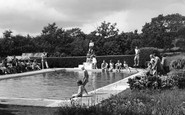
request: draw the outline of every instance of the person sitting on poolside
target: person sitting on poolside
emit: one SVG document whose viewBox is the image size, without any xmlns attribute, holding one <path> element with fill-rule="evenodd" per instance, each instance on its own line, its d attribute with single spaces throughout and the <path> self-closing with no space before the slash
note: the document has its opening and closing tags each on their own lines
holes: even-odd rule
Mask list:
<svg viewBox="0 0 185 115">
<path fill-rule="evenodd" d="M 107 71 L 108 67 L 107 69 L 108 65 L 105 61 L 104 59 L 101 65 L 102 72 L 103 71 Z"/>
<path fill-rule="evenodd" d="M 147 66 L 148 66 L 146 69 L 146 75 L 148 76 L 152 76 L 154 72 L 152 68 L 152 66 L 153 66 L 151 62 L 149 62 Z"/>
<path fill-rule="evenodd" d="M 97 60 L 94 54 L 92 58 L 93 69 L 97 69 Z"/>
<path fill-rule="evenodd" d="M 125 62 L 127 61 L 124 61 L 123 66 L 124 68 L 129 70 L 131 73 L 131 70 L 127 63 Z"/>
<path fill-rule="evenodd" d="M 118 72 L 120 72 L 122 67 L 121 68 L 122 64 L 119 59 L 115 65 L 117 73 Z"/>
<path fill-rule="evenodd" d="M 84 91 L 86 91 L 86 90 L 81 80 L 78 80 L 77 83 L 78 87 L 78 91 L 77 94 L 73 94 L 72 97 L 73 98 L 78 97 L 82 97 Z"/>
<path fill-rule="evenodd" d="M 112 72 L 114 68 L 114 62 L 113 64 L 112 60 L 110 60 L 109 67 L 109 71 Z"/>
</svg>

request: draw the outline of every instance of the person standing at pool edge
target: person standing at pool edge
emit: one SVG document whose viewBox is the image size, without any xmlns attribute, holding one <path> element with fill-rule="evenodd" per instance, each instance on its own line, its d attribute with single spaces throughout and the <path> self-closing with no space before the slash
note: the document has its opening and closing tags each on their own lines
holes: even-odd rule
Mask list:
<svg viewBox="0 0 185 115">
<path fill-rule="evenodd" d="M 83 76 L 82 83 L 84 87 L 84 91 L 85 91 L 87 95 L 88 93 L 86 89 L 85 86 L 89 80 L 89 75 L 87 71 L 84 67 L 80 68 L 83 70 Z"/>
<path fill-rule="evenodd" d="M 86 91 L 86 89 L 85 89 L 83 84 L 81 80 L 78 80 L 77 82 L 78 88 L 79 86 L 77 94 L 73 94 L 71 98 L 70 99 L 77 97 L 82 97 L 83 95 L 83 91 Z"/>
<path fill-rule="evenodd" d="M 136 45 L 135 51 L 134 64 L 134 66 L 139 66 L 139 58 L 140 50 Z"/>
</svg>

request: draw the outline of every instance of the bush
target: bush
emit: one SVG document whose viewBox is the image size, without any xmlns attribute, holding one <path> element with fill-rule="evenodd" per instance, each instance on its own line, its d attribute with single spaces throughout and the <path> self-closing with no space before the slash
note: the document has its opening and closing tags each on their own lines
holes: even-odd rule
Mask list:
<svg viewBox="0 0 185 115">
<path fill-rule="evenodd" d="M 176 86 L 181 89 L 184 88 L 185 88 L 185 71 L 183 70 L 176 70 L 175 72 L 175 70 L 169 73 L 169 74 L 175 82 Z"/>
<path fill-rule="evenodd" d="M 178 59 L 171 61 L 170 66 L 171 71 L 172 70 L 181 69 L 185 68 L 185 59 Z"/>
<path fill-rule="evenodd" d="M 139 90 L 154 89 L 170 89 L 174 87 L 175 86 L 177 85 L 175 84 L 176 82 L 172 77 L 166 76 L 153 76 L 149 75 L 151 76 L 137 76 L 133 78 L 129 78 L 127 83 L 129 84 L 131 90 Z M 180 83 L 179 80 L 178 83 Z"/>
<path fill-rule="evenodd" d="M 133 78 L 129 78 L 127 83 L 129 84 L 131 90 L 138 90 L 155 89 L 170 89 L 175 87 L 179 87 L 177 88 L 181 89 L 185 88 L 185 72 L 182 68 L 181 70 L 175 70 L 170 72 L 167 76 L 151 75 L 140 76 L 136 76 Z"/>
</svg>

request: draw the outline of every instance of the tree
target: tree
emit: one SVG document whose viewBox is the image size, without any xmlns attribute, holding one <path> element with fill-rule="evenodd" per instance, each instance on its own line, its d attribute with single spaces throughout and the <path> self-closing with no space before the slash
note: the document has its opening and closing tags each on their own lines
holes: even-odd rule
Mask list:
<svg viewBox="0 0 185 115">
<path fill-rule="evenodd" d="M 148 46 L 156 47 L 161 48 L 170 47 L 170 45 L 169 45 L 176 36 L 177 38 L 177 33 L 179 29 L 183 27 L 185 24 L 185 17 L 179 14 L 172 14 L 167 16 L 159 15 L 158 17 L 152 18 L 151 22 L 144 25 L 142 29 L 142 37 L 145 45 Z"/>
<path fill-rule="evenodd" d="M 70 45 L 69 47 L 70 43 L 74 40 L 71 39 L 69 34 L 67 34 L 65 30 L 61 28 L 58 28 L 56 25 L 56 23 L 51 23 L 53 24 L 48 24 L 48 26 L 44 27 L 42 31 L 42 33 L 39 40 L 40 41 L 38 45 L 41 45 L 43 50 L 44 51 L 45 51 L 51 54 L 57 52 L 68 54 L 70 53 L 69 49 Z"/>
<path fill-rule="evenodd" d="M 10 30 L 5 30 L 4 34 L 3 32 L 3 37 L 6 38 L 10 38 L 11 37 L 13 32 Z"/>
<path fill-rule="evenodd" d="M 110 22 L 106 23 L 106 21 L 105 21 L 101 23 L 101 26 L 97 27 L 97 30 L 95 30 L 95 34 L 104 38 L 106 38 L 113 37 L 118 35 L 119 29 L 116 28 L 117 23 L 116 25 L 116 23 L 111 24 Z"/>
<path fill-rule="evenodd" d="M 87 39 L 86 40 L 86 35 L 85 33 L 80 30 L 82 29 L 76 28 L 71 28 L 73 29 L 66 30 L 66 32 L 69 36 L 72 40 L 73 38 L 73 40 L 70 44 L 71 50 L 70 48 L 71 52 L 71 55 L 74 56 L 82 56 L 87 54 L 88 48 L 88 43 L 89 43 Z"/>
<path fill-rule="evenodd" d="M 14 47 L 13 48 L 13 43 L 12 36 L 13 38 L 12 33 L 14 33 L 10 30 L 6 30 L 3 34 L 3 38 L 1 42 L 1 51 L 2 55 L 1 53 L 2 56 L 12 55 L 14 53 L 12 51 Z"/>
<path fill-rule="evenodd" d="M 118 36 L 118 34 L 119 30 L 116 27 L 117 24 L 115 23 L 112 24 L 109 22 L 104 21 L 104 23 L 103 21 L 99 27 L 98 26 L 96 30 L 90 33 L 91 34 L 87 36 L 91 38 L 90 39 L 94 41 L 95 45 L 94 49 L 97 55 L 103 55 L 108 51 L 104 51 L 107 49 L 103 47 L 107 45 L 104 45 L 106 42 L 112 38 L 116 38 L 114 37 Z"/>
</svg>

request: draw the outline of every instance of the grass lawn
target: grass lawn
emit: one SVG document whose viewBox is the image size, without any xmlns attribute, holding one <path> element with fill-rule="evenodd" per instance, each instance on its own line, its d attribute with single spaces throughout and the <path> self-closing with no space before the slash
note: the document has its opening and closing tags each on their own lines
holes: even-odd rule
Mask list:
<svg viewBox="0 0 185 115">
<path fill-rule="evenodd" d="M 158 90 L 152 91 L 148 90 L 142 91 L 132 91 L 128 89 L 119 94 L 115 96 L 113 96 L 109 99 L 102 102 L 100 105 L 87 108 L 81 107 L 82 106 L 64 107 L 60 108 L 58 112 L 58 115 L 183 115 L 183 108 L 183 100 L 185 103 L 185 90 L 176 88 L 177 89 L 165 90 L 162 91 Z"/>
</svg>

